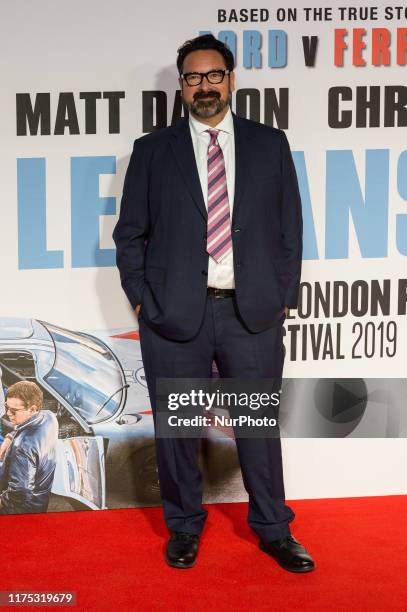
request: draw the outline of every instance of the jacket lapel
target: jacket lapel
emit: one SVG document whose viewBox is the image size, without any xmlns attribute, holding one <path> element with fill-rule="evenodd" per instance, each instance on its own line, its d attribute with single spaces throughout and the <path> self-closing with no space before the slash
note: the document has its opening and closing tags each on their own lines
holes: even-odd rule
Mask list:
<svg viewBox="0 0 407 612">
<path fill-rule="evenodd" d="M 232 217 L 232 227 L 234 226 L 242 201 L 245 190 L 249 181 L 250 173 L 250 168 L 252 161 L 253 153 L 250 142 L 252 134 L 249 128 L 250 124 L 245 120 L 232 113 L 234 123 L 235 145 L 235 184 L 234 199 Z"/>
<path fill-rule="evenodd" d="M 207 222 L 207 213 L 201 187 L 189 125 L 188 117 L 178 120 L 174 128 L 173 136 L 171 143 L 180 171 L 198 209 Z"/>
</svg>

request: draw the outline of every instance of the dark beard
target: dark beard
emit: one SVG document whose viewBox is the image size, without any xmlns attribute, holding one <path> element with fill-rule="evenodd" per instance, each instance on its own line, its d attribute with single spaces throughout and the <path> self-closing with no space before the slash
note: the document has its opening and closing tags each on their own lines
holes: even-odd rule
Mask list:
<svg viewBox="0 0 407 612">
<path fill-rule="evenodd" d="M 199 97 L 194 100 L 190 103 L 186 104 L 188 111 L 197 116 L 203 118 L 209 118 L 214 116 L 223 111 L 231 102 L 231 92 L 229 92 L 227 100 L 221 100 L 217 95 L 213 95 L 210 100 L 204 100 Z"/>
</svg>

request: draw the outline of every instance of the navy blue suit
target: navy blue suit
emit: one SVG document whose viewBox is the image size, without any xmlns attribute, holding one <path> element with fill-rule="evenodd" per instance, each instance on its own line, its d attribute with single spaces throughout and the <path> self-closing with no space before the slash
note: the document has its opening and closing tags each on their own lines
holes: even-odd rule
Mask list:
<svg viewBox="0 0 407 612">
<path fill-rule="evenodd" d="M 156 413 L 156 378 L 210 378 L 214 359 L 222 378 L 281 378 L 284 360 L 283 338 L 284 306 L 296 307 L 300 280 L 302 253 L 302 224 L 301 203 L 293 160 L 285 133 L 280 130 L 238 117 L 233 114 L 235 141 L 235 190 L 232 225 L 235 295 L 221 299 L 207 295 L 208 255 L 206 251 L 207 213 L 202 193 L 188 121 L 183 118 L 175 125 L 144 136 L 136 140 L 126 175 L 119 219 L 113 234 L 117 249 L 117 262 L 123 288 L 133 308 L 140 303 L 139 325 L 142 356 L 154 417 Z M 236 443 L 245 487 L 249 495 L 249 524 L 262 539 L 273 540 L 287 535 L 294 513 L 285 503 L 280 437 L 268 438 L 237 438 Z M 156 436 L 156 451 L 164 516 L 170 530 L 199 534 L 203 528 L 207 514 L 202 505 L 202 479 L 198 464 L 199 440 L 188 438 L 167 439 Z"/>
<path fill-rule="evenodd" d="M 193 337 L 202 322 L 206 299 L 208 260 L 206 248 L 207 213 L 203 197 L 187 118 L 173 126 L 154 132 L 136 140 L 125 179 L 120 217 L 113 235 L 117 249 L 117 261 L 123 288 L 133 308 L 141 302 L 144 320 L 158 333 L 174 340 L 186 340 Z M 302 253 L 302 227 L 301 204 L 295 170 L 286 136 L 283 131 L 241 118 L 233 114 L 235 131 L 236 175 L 232 228 L 236 298 L 241 317 L 250 331 L 257 332 L 267 329 L 276 322 L 284 306 L 296 307 L 300 280 Z"/>
</svg>

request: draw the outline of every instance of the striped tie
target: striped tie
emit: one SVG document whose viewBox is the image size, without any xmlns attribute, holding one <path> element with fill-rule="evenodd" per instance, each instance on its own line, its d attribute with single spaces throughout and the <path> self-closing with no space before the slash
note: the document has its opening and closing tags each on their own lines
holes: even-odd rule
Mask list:
<svg viewBox="0 0 407 612">
<path fill-rule="evenodd" d="M 208 217 L 207 240 L 207 253 L 218 263 L 232 251 L 232 246 L 231 227 L 225 165 L 223 153 L 221 148 L 217 140 L 219 130 L 213 129 L 208 129 L 210 136 L 210 141 L 208 149 Z"/>
</svg>

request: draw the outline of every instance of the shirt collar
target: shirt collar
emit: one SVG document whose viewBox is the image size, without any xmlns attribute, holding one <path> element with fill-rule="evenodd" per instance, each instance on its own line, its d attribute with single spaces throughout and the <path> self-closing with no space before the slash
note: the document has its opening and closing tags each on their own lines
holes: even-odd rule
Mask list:
<svg viewBox="0 0 407 612">
<path fill-rule="evenodd" d="M 17 432 L 32 424 L 36 424 L 42 420 L 43 416 L 43 415 L 42 411 L 37 411 L 28 419 L 22 423 L 19 424 L 14 427 L 15 431 Z"/>
<path fill-rule="evenodd" d="M 223 119 L 212 129 L 220 130 L 229 134 L 233 134 L 234 127 L 233 124 L 233 118 L 232 113 L 230 107 L 229 107 L 227 112 Z M 189 123 L 191 128 L 197 136 L 203 133 L 211 127 L 204 123 L 198 120 L 189 113 Z"/>
</svg>

